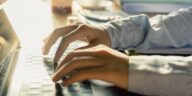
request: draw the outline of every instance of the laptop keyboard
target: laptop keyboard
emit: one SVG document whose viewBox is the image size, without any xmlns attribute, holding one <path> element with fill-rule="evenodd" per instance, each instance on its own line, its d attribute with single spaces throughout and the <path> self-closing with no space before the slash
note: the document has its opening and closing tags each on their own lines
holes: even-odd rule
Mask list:
<svg viewBox="0 0 192 96">
<path fill-rule="evenodd" d="M 0 64 L 0 89 L 3 89 L 1 87 L 4 85 L 2 84 L 4 79 L 5 79 L 7 73 L 9 69 L 8 70 L 10 63 L 12 56 L 13 58 L 13 53 L 11 53 L 11 55 L 6 58 L 4 62 Z"/>
<path fill-rule="evenodd" d="M 29 76 L 25 77 L 27 78 L 26 82 L 23 83 L 20 90 L 20 95 L 18 96 L 93 96 L 93 93 L 91 83 L 88 81 L 84 81 L 80 83 L 75 83 L 69 86 L 65 87 L 58 83 L 54 83 L 51 81 L 51 77 L 54 72 L 54 65 L 52 61 L 52 58 L 56 52 L 57 46 L 56 46 L 50 51 L 49 55 L 45 56 L 39 55 L 30 55 L 26 57 L 26 63 L 24 67 L 27 73 L 28 72 L 29 72 Z M 79 41 L 71 44 L 70 45 L 65 52 L 62 58 L 67 54 L 76 48 L 86 45 Z"/>
</svg>

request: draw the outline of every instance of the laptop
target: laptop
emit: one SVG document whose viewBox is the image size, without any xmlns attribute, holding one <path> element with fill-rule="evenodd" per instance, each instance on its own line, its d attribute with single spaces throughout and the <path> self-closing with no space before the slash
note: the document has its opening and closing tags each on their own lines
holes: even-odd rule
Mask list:
<svg viewBox="0 0 192 96">
<path fill-rule="evenodd" d="M 1 8 L 0 11 L 0 36 L 1 34 L 0 41 L 0 96 L 6 96 L 6 95 L 8 88 L 9 85 L 12 78 L 12 73 L 13 75 L 15 64 L 16 66 L 16 61 L 18 56 L 19 48 L 20 50 L 19 40 L 11 27 L 10 23 L 9 23 L 7 18 L 3 10 Z"/>
<path fill-rule="evenodd" d="M 7 17 L 3 9 L 0 9 L 0 33 L 2 37 L 0 37 L 0 96 L 128 96 L 126 95 L 135 96 L 141 96 L 133 93 L 129 93 L 125 90 L 124 90 L 102 81 L 93 80 L 89 80 L 72 84 L 72 85 L 65 87 L 64 88 L 61 84 L 57 83 L 56 84 L 51 81 L 51 76 L 54 72 L 54 65 L 52 61 L 52 57 L 54 56 L 57 46 L 57 45 L 51 50 L 50 54 L 46 56 L 41 56 L 43 55 L 34 52 L 25 56 L 23 56 L 25 59 L 22 66 L 21 68 L 21 62 L 17 62 L 21 56 L 19 56 L 19 53 L 23 52 L 20 46 L 20 42 Z M 82 41 L 78 41 L 71 44 L 64 55 L 62 56 L 65 56 L 68 52 L 73 50 L 83 45 Z M 27 80 L 20 79 L 20 78 L 16 76 L 16 69 L 21 71 L 22 72 L 18 74 L 25 76 L 23 77 Z M 26 75 L 22 75 L 24 74 L 28 74 Z"/>
</svg>

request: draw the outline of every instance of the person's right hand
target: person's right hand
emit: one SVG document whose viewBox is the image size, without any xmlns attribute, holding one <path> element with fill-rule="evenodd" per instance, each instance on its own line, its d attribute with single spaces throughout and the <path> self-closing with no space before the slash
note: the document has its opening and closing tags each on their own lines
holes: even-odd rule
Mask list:
<svg viewBox="0 0 192 96">
<path fill-rule="evenodd" d="M 63 80 L 63 85 L 66 86 L 70 85 L 76 82 L 80 82 L 86 80 L 99 80 L 106 81 L 106 82 L 114 84 L 114 85 L 124 89 L 128 90 L 128 78 L 129 56 L 122 53 L 107 46 L 103 45 L 98 45 L 90 48 L 82 49 L 75 50 L 68 54 L 57 67 L 57 69 L 52 78 L 53 81 L 56 82 L 60 80 Z M 64 79 L 63 78 L 63 77 L 68 77 Z"/>
<path fill-rule="evenodd" d="M 103 29 L 99 27 L 95 27 L 90 25 L 81 24 L 79 25 L 71 25 L 60 28 L 59 28 L 55 30 L 45 39 L 44 40 L 43 53 L 44 55 L 48 54 L 49 51 L 53 44 L 61 37 L 62 37 L 62 39 L 59 46 L 57 50 L 54 58 L 54 62 L 57 62 L 60 58 L 64 52 L 65 50 L 71 42 L 78 40 L 86 39 L 87 40 L 89 44 L 82 48 L 87 48 L 95 46 L 99 44 L 103 44 L 107 46 L 110 46 L 111 42 L 110 43 L 110 38 L 107 32 Z"/>
</svg>

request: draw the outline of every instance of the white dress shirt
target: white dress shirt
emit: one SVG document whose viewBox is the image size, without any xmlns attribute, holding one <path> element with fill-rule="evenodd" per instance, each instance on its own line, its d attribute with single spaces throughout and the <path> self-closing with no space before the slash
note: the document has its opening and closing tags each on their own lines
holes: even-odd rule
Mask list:
<svg viewBox="0 0 192 96">
<path fill-rule="evenodd" d="M 110 22 L 103 26 L 103 27 L 108 33 L 110 37 L 111 41 L 111 47 L 117 49 L 138 49 L 146 50 L 151 48 L 153 49 L 170 48 L 168 49 L 183 48 L 192 48 L 192 7 L 188 7 L 190 8 L 181 9 L 177 11 L 171 13 L 167 15 L 158 15 L 149 19 L 147 15 L 142 14 L 128 17 L 123 19 Z M 166 56 L 154 55 L 152 56 L 143 55 L 139 56 L 130 56 L 129 77 L 128 75 L 129 80 L 128 91 L 134 92 L 147 95 L 164 96 L 192 96 L 192 56 Z"/>
</svg>

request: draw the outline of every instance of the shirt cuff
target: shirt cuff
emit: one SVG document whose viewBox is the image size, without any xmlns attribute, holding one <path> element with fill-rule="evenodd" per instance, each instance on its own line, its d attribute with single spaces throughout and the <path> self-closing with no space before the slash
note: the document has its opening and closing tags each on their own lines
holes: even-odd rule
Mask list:
<svg viewBox="0 0 192 96">
<path fill-rule="evenodd" d="M 147 79 L 149 75 L 145 74 L 147 73 L 145 72 L 140 68 L 137 66 L 142 65 L 149 63 L 150 62 L 149 60 L 145 60 L 145 57 L 143 58 L 135 56 L 130 56 L 129 61 L 129 70 L 128 79 L 129 77 L 128 82 L 128 91 L 137 93 L 141 94 L 145 94 L 144 91 L 146 89 L 146 85 L 147 85 L 149 84 L 145 84 L 148 82 L 143 83 L 143 81 Z"/>
<path fill-rule="evenodd" d="M 165 96 L 190 96 L 191 92 L 192 80 L 191 73 L 190 73 L 185 69 L 188 68 L 190 69 L 191 59 L 192 57 L 172 56 L 158 56 L 155 55 L 151 56 L 130 56 L 129 62 L 128 87 L 128 91 L 146 95 Z"/>
<path fill-rule="evenodd" d="M 107 32 L 110 38 L 111 44 L 110 48 L 111 47 L 112 48 L 116 48 L 118 41 L 118 39 L 114 36 L 116 36 L 115 33 L 115 31 L 118 31 L 114 28 L 112 28 L 114 27 L 109 24 L 111 23 L 107 23 L 99 26 L 101 27 L 101 28 L 105 30 L 105 32 Z"/>
</svg>

